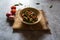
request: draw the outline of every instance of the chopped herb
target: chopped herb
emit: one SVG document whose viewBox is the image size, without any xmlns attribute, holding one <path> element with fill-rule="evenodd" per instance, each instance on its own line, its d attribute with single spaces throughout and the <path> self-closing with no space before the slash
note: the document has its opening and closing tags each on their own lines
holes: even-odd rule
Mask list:
<svg viewBox="0 0 60 40">
<path fill-rule="evenodd" d="M 36 5 L 39 5 L 41 3 L 36 3 Z"/>
<path fill-rule="evenodd" d="M 22 6 L 24 4 L 20 3 L 18 4 Z"/>
<path fill-rule="evenodd" d="M 19 6 L 19 4 L 15 4 L 14 6 Z"/>
<path fill-rule="evenodd" d="M 54 6 L 52 5 L 48 8 L 52 8 Z"/>
</svg>

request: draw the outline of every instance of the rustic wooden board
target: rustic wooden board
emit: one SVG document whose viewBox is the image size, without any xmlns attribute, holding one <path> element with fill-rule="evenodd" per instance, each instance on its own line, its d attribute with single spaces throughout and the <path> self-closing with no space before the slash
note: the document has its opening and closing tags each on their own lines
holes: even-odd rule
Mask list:
<svg viewBox="0 0 60 40">
<path fill-rule="evenodd" d="M 48 26 L 48 22 L 46 18 L 45 14 L 43 10 L 40 10 L 40 12 L 42 16 L 42 17 L 39 23 L 33 25 L 29 25 L 22 23 L 19 19 L 19 13 L 17 13 L 21 10 L 18 10 L 16 14 L 13 26 L 12 25 L 13 29 L 14 29 L 27 30 L 50 30 Z"/>
</svg>

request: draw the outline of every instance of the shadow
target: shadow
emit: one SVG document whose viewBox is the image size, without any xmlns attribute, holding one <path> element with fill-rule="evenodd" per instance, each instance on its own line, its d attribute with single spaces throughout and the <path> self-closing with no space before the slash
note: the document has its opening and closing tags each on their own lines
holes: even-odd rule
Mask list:
<svg viewBox="0 0 60 40">
<path fill-rule="evenodd" d="M 15 32 L 20 33 L 24 34 L 23 35 L 26 39 L 27 40 L 40 40 L 38 39 L 43 40 L 45 34 L 51 34 L 50 29 L 46 30 L 42 30 L 42 25 L 41 27 L 40 23 L 38 23 L 34 25 L 29 25 L 22 23 L 22 27 L 21 28 L 16 30 L 17 29 L 13 29 L 13 33 L 17 33 Z"/>
<path fill-rule="evenodd" d="M 22 23 L 20 30 L 25 30 L 23 31 L 30 30 L 28 31 L 37 30 L 41 30 L 42 29 L 42 25 L 40 25 L 40 23 L 35 24 L 33 25 L 29 25 Z"/>
<path fill-rule="evenodd" d="M 10 26 L 12 26 L 14 22 L 14 20 L 9 20 L 7 17 L 6 22 L 8 22 Z"/>
<path fill-rule="evenodd" d="M 49 34 L 48 32 L 47 34 L 48 30 L 47 32 L 41 31 L 21 31 L 17 33 L 22 33 L 22 34 L 25 39 L 23 40 L 40 40 L 38 39 L 43 40 L 44 39 L 44 35 Z M 15 33 L 16 33 L 16 32 L 15 31 Z"/>
<path fill-rule="evenodd" d="M 47 34 L 42 31 L 26 31 L 22 33 L 27 40 L 40 40 L 38 39 L 43 40 L 44 36 L 45 34 Z"/>
<path fill-rule="evenodd" d="M 49 29 L 44 30 L 43 27 L 40 22 L 38 23 L 33 25 L 29 25 L 22 23 L 21 24 L 20 28 L 16 29 L 12 29 L 16 32 L 17 30 L 19 33 L 19 29 L 21 31 L 46 31 L 44 32 L 49 31 L 51 30 Z"/>
</svg>

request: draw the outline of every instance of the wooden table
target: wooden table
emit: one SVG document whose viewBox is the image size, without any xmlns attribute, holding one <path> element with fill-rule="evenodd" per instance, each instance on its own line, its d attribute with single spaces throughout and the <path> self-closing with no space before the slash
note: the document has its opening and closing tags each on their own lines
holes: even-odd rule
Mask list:
<svg viewBox="0 0 60 40">
<path fill-rule="evenodd" d="M 15 17 L 13 27 L 12 25 L 13 29 L 19 30 L 17 29 L 24 30 L 50 30 L 48 26 L 48 22 L 46 18 L 45 14 L 43 10 L 40 10 L 40 12 L 42 16 L 42 17 L 39 23 L 33 25 L 29 25 L 22 23 L 19 19 L 19 13 L 17 13 L 21 10 L 18 10 Z"/>
</svg>

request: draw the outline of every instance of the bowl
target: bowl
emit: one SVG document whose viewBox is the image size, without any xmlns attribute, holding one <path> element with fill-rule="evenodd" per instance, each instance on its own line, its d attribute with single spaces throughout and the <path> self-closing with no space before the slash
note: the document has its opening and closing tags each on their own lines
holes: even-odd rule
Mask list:
<svg viewBox="0 0 60 40">
<path fill-rule="evenodd" d="M 41 15 L 39 10 L 36 9 L 31 7 L 26 7 L 28 8 L 25 8 L 19 11 L 19 16 L 20 14 L 19 19 L 20 21 L 26 24 L 31 25 L 38 23 L 41 19 Z M 21 15 L 21 13 L 25 10 L 30 10 L 36 13 L 38 20 L 36 22 L 30 23 L 23 21 L 23 19 Z"/>
</svg>

